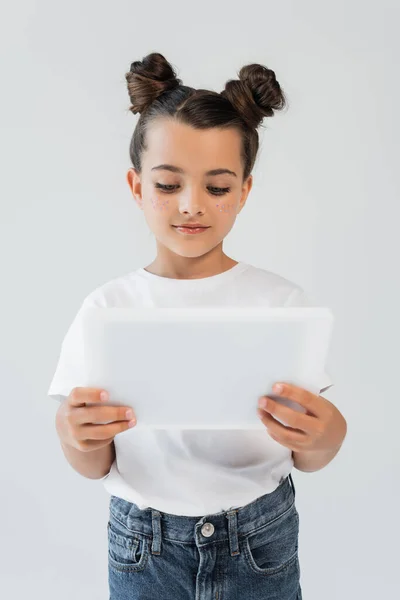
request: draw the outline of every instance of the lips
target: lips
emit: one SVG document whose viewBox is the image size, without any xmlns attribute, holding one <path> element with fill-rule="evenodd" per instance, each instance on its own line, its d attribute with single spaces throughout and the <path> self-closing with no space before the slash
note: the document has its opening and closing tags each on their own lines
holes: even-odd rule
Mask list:
<svg viewBox="0 0 400 600">
<path fill-rule="evenodd" d="M 198 235 L 207 231 L 209 227 L 201 226 L 173 226 L 177 231 L 178 233 L 186 235 Z"/>
<path fill-rule="evenodd" d="M 186 228 L 193 229 L 205 229 L 209 228 L 209 226 L 195 225 L 177 225 L 179 226 L 174 226 L 172 227 L 179 228 L 183 228 L 188 229 Z"/>
</svg>

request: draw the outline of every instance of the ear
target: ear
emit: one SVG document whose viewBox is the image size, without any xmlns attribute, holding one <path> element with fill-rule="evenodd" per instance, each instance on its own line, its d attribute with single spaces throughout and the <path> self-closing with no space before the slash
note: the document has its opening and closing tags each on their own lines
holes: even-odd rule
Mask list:
<svg viewBox="0 0 400 600">
<path fill-rule="evenodd" d="M 130 188 L 133 196 L 136 202 L 140 209 L 142 209 L 143 203 L 141 184 L 140 175 L 134 168 L 130 168 L 127 173 L 127 181 Z"/>
<path fill-rule="evenodd" d="M 250 175 L 249 176 L 244 183 L 242 189 L 241 199 L 240 201 L 238 213 L 239 214 L 245 204 L 253 183 L 253 177 L 254 176 Z"/>
</svg>

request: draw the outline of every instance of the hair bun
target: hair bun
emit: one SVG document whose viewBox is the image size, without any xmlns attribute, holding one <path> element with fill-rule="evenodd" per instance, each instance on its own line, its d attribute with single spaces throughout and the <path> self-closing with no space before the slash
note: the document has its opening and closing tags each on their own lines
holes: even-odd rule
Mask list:
<svg viewBox="0 0 400 600">
<path fill-rule="evenodd" d="M 164 56 L 158 53 L 151 53 L 145 57 L 140 61 L 136 61 L 131 64 L 130 70 L 125 76 L 127 83 L 128 91 L 131 103 L 130 111 L 134 114 L 143 112 L 157 98 L 162 94 L 179 86 L 182 82 L 177 77 L 172 65 L 166 60 Z"/>
<path fill-rule="evenodd" d="M 257 128 L 265 117 L 269 117 L 274 115 L 274 110 L 280 110 L 286 106 L 286 99 L 282 90 L 275 76 L 274 71 L 260 64 L 250 64 L 242 67 L 238 75 L 240 80 L 230 80 L 226 83 L 225 88 L 221 94 L 229 100 L 248 125 L 253 128 Z"/>
</svg>

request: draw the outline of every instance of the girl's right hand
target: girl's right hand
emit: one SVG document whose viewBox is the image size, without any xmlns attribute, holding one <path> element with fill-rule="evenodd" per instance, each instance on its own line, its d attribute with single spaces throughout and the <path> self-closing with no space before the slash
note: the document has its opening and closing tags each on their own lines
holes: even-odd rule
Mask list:
<svg viewBox="0 0 400 600">
<path fill-rule="evenodd" d="M 96 403 L 104 403 L 100 396 L 101 389 L 93 388 L 75 387 L 59 407 L 56 416 L 56 429 L 61 442 L 84 452 L 97 450 L 112 443 L 115 435 L 136 425 L 135 414 L 129 406 L 89 406 Z M 129 410 L 133 413 L 130 417 L 125 413 Z"/>
</svg>

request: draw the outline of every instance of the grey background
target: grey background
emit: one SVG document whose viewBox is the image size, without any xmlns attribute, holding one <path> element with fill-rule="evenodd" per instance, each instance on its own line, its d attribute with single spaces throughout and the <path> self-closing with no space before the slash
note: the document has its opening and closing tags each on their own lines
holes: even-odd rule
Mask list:
<svg viewBox="0 0 400 600">
<path fill-rule="evenodd" d="M 65 461 L 53 423 L 58 404 L 45 396 L 56 366 L 61 341 L 85 294 L 111 278 L 150 263 L 154 259 L 155 242 L 131 196 L 125 178 L 129 163 L 128 144 L 138 117 L 130 114 L 124 75 L 132 62 L 155 50 L 164 54 L 176 67 L 185 84 L 220 91 L 245 63 L 259 62 L 273 69 L 289 99 L 289 110 L 265 121 L 251 194 L 224 246 L 231 257 L 274 271 L 298 283 L 322 305 L 330 306 L 336 318 L 328 368 L 336 385 L 325 395 L 341 409 L 348 422 L 348 437 L 338 457 L 326 469 L 310 474 L 293 471 L 301 522 L 300 551 L 304 600 L 394 598 L 398 590 L 399 482 L 398 392 L 399 354 L 399 180 L 397 171 L 399 154 L 398 3 L 386 1 L 287 2 L 203 3 L 172 2 L 141 5 L 130 2 L 25 1 L 3 4 L 0 10 L 1 79 L 0 194 L 1 318 L 0 355 L 1 405 L 0 594 L 10 600 L 32 597 L 82 600 L 107 598 L 107 542 L 108 496 L 101 483 L 80 477 Z"/>
</svg>

